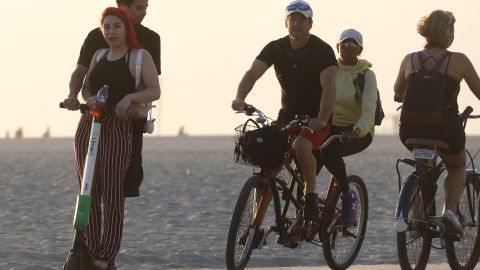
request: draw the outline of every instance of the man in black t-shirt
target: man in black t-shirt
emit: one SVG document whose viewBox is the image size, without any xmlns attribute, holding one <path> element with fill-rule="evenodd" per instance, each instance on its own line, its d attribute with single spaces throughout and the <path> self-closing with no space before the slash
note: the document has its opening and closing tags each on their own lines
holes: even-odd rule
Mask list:
<svg viewBox="0 0 480 270">
<path fill-rule="evenodd" d="M 161 74 L 160 61 L 160 37 L 157 33 L 142 25 L 141 23 L 146 14 L 148 4 L 148 0 L 116 0 L 118 7 L 124 9 L 129 15 L 134 25 L 138 40 L 144 49 L 150 53 L 153 59 L 159 76 Z M 103 37 L 100 28 L 95 28 L 89 32 L 81 48 L 76 68 L 72 73 L 69 85 L 70 90 L 67 102 L 79 104 L 77 97 L 82 87 L 84 79 L 90 65 L 94 53 L 99 49 L 104 48 L 108 48 L 108 45 Z M 139 187 L 143 179 L 142 154 L 141 154 L 143 142 L 143 134 L 145 123 L 145 119 L 133 119 L 132 142 L 132 154 L 131 163 L 127 172 L 124 191 L 126 197 L 134 197 L 139 196 Z M 86 93 L 83 93 L 85 99 Z"/>
<path fill-rule="evenodd" d="M 331 124 L 331 116 L 335 99 L 335 84 L 337 69 L 337 61 L 332 47 L 314 35 L 310 34 L 313 13 L 309 4 L 305 1 L 297 0 L 287 6 L 285 24 L 290 35 L 268 43 L 254 61 L 251 67 L 243 77 L 238 87 L 236 98 L 232 103 L 232 108 L 237 111 L 244 111 L 245 98 L 252 89 L 255 83 L 266 71 L 270 66 L 274 66 L 276 76 L 280 84 L 282 92 L 281 97 L 282 107 L 279 112 L 278 121 L 286 124 L 297 115 L 306 115 L 310 118 L 308 128 L 303 128 L 293 144 L 305 182 L 305 219 L 314 220 L 318 215 L 318 196 L 315 192 L 316 188 L 316 161 L 313 152 L 330 134 Z"/>
</svg>

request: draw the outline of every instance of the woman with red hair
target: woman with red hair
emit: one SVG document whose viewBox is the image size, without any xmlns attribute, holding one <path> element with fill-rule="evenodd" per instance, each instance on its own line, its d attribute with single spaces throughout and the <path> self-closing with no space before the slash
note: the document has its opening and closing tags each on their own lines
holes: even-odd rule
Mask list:
<svg viewBox="0 0 480 270">
<path fill-rule="evenodd" d="M 138 104 L 148 103 L 160 98 L 160 87 L 156 69 L 152 58 L 148 51 L 141 49 L 131 21 L 127 14 L 119 8 L 110 7 L 104 10 L 101 19 L 101 28 L 103 35 L 109 46 L 106 52 L 101 49 L 94 54 L 83 86 L 83 91 L 88 94 L 87 103 L 91 109 L 94 105 L 96 94 L 104 85 L 108 85 L 108 98 L 105 104 L 108 113 L 103 119 L 97 158 L 96 175 L 91 192 L 92 196 L 92 205 L 88 226 L 86 230 L 86 242 L 91 254 L 98 269 L 115 269 L 115 257 L 120 247 L 122 236 L 124 212 L 124 181 L 131 156 L 132 149 L 132 120 L 135 116 Z M 77 174 L 81 183 L 91 127 L 92 117 L 89 113 L 84 113 L 81 117 L 75 136 L 75 151 L 77 163 Z M 140 50 L 143 50 L 139 87 L 136 86 L 135 69 L 135 60 Z M 78 109 L 69 107 L 68 98 L 64 103 L 68 109 Z"/>
</svg>

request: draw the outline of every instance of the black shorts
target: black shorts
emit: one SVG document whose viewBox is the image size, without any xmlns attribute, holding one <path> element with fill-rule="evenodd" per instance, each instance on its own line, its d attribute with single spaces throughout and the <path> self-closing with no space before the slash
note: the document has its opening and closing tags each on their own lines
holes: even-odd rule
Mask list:
<svg viewBox="0 0 480 270">
<path fill-rule="evenodd" d="M 457 114 L 451 114 L 447 119 L 447 124 L 442 127 L 430 127 L 410 126 L 400 125 L 400 130 L 399 134 L 401 142 L 411 151 L 411 147 L 405 145 L 405 141 L 409 138 L 418 138 L 440 140 L 445 142 L 449 144 L 449 148 L 448 151 L 441 151 L 444 153 L 449 155 L 453 155 L 461 153 L 465 148 L 465 140 L 466 142 L 465 132 L 460 119 Z"/>
</svg>

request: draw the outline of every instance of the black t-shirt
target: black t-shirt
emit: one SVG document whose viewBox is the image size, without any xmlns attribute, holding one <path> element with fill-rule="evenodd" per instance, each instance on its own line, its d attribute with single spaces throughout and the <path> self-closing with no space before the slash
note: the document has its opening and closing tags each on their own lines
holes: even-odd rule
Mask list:
<svg viewBox="0 0 480 270">
<path fill-rule="evenodd" d="M 292 119 L 296 114 L 317 117 L 319 111 L 321 96 L 323 90 L 320 83 L 320 73 L 326 68 L 332 66 L 338 66 L 336 58 L 332 47 L 316 36 L 311 34 L 308 43 L 302 48 L 295 50 L 291 48 L 288 36 L 282 38 L 268 43 L 256 58 L 269 66 L 274 65 L 276 76 L 280 84 L 282 91 L 281 104 L 282 102 L 282 108 L 279 113 L 279 121 L 286 122 Z"/>
<path fill-rule="evenodd" d="M 147 50 L 151 54 L 159 76 L 161 74 L 160 37 L 157 33 L 142 25 L 136 25 L 135 28 L 138 39 L 143 48 Z M 89 68 L 92 58 L 95 52 L 99 49 L 104 48 L 108 48 L 108 45 L 103 36 L 99 27 L 91 31 L 86 38 L 81 48 L 80 54 L 77 63 L 86 67 Z"/>
</svg>

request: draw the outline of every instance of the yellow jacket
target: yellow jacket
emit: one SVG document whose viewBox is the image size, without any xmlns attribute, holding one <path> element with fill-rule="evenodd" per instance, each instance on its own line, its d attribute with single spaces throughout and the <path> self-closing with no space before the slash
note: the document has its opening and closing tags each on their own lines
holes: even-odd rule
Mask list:
<svg viewBox="0 0 480 270">
<path fill-rule="evenodd" d="M 377 86 L 375 74 L 372 70 L 366 71 L 365 82 L 363 93 L 354 85 L 354 81 L 359 73 L 369 68 L 373 65 L 364 59 L 359 59 L 355 66 L 344 66 L 339 59 L 337 60 L 339 67 L 336 80 L 336 98 L 333 113 L 333 125 L 344 127 L 353 125 L 353 131 L 362 138 L 369 133 L 374 134 L 374 120 L 377 96 Z"/>
</svg>

